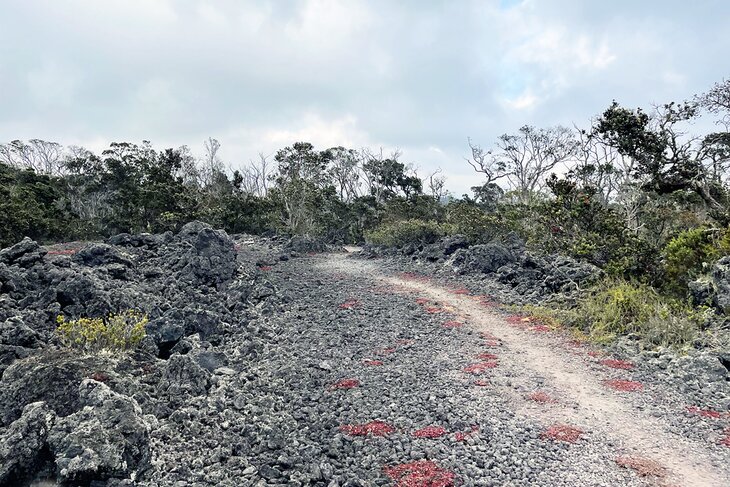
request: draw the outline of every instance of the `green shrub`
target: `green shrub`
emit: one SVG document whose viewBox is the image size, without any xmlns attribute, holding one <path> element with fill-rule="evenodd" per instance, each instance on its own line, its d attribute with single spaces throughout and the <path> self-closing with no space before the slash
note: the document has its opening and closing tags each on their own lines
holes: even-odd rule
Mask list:
<svg viewBox="0 0 730 487">
<path fill-rule="evenodd" d="M 57 316 L 57 331 L 62 343 L 66 346 L 83 350 L 89 352 L 97 352 L 103 350 L 122 351 L 134 348 L 145 336 L 145 326 L 148 322 L 148 317 L 132 309 L 120 314 L 111 314 L 104 318 L 81 318 L 74 320 L 68 320 L 62 315 Z"/>
<path fill-rule="evenodd" d="M 410 244 L 419 245 L 434 243 L 449 232 L 447 226 L 432 221 L 416 220 L 407 220 L 381 224 L 373 231 L 366 233 L 366 241 L 371 244 L 388 247 L 403 247 Z"/>
<path fill-rule="evenodd" d="M 501 217 L 493 213 L 487 213 L 477 206 L 462 202 L 456 202 L 448 205 L 446 212 L 446 221 L 453 233 L 464 235 L 472 244 L 487 243 L 499 236 L 508 233 L 511 228 Z"/>
<path fill-rule="evenodd" d="M 693 309 L 676 300 L 662 296 L 652 287 L 623 280 L 616 280 L 599 285 L 577 301 L 572 308 L 543 307 L 526 309 L 532 314 L 538 313 L 549 316 L 561 323 L 578 330 L 589 339 L 601 343 L 608 343 L 623 335 L 641 341 L 645 346 L 686 347 L 696 340 L 709 317 L 710 310 L 706 308 Z"/>
<path fill-rule="evenodd" d="M 681 232 L 667 243 L 662 253 L 667 289 L 678 294 L 684 294 L 688 281 L 702 273 L 705 267 L 727 252 L 728 242 L 727 232 L 720 229 L 710 228 L 702 226 Z"/>
</svg>

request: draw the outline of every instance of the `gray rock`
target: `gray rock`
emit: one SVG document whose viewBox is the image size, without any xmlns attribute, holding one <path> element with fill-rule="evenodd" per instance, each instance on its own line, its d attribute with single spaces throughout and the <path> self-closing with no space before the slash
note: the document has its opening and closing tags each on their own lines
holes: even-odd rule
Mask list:
<svg viewBox="0 0 730 487">
<path fill-rule="evenodd" d="M 22 415 L 4 431 L 0 432 L 0 485 L 21 485 L 31 479 L 44 466 L 43 451 L 48 433 L 55 420 L 55 414 L 42 402 L 36 402 L 27 405 L 23 410 Z"/>
<path fill-rule="evenodd" d="M 503 266 L 517 260 L 516 256 L 509 250 L 500 244 L 492 243 L 487 244 L 477 245 L 464 249 L 457 249 L 447 263 L 456 273 L 462 274 L 471 272 L 488 274 L 493 273 Z"/>
<path fill-rule="evenodd" d="M 71 353 L 43 353 L 14 363 L 5 371 L 0 382 L 0 388 L 3 392 L 0 396 L 0 425 L 7 425 L 19 418 L 26 405 L 38 401 L 44 401 L 49 409 L 61 416 L 70 414 L 78 410 L 81 406 L 79 395 L 79 385 L 90 371 L 103 369 L 103 359 L 92 357 L 78 357 Z"/>
<path fill-rule="evenodd" d="M 204 284 L 220 288 L 233 278 L 237 270 L 236 255 L 232 239 L 222 230 L 214 230 L 207 224 L 196 221 L 185 225 L 177 235 L 177 239 L 186 245 L 188 250 L 178 261 L 178 278 L 188 280 L 193 284 Z"/>
<path fill-rule="evenodd" d="M 39 244 L 28 237 L 26 237 L 18 243 L 10 247 L 0 250 L 0 263 L 8 264 L 9 265 L 15 263 L 26 255 L 34 256 L 27 260 L 27 259 L 23 262 L 26 264 L 34 262 L 39 259 L 47 253 L 47 251 L 41 248 Z"/>
<path fill-rule="evenodd" d="M 162 384 L 168 391 L 173 390 L 180 394 L 199 395 L 203 395 L 208 390 L 210 373 L 199 365 L 190 355 L 176 355 L 171 356 L 167 362 L 163 374 L 163 380 Z"/>
<path fill-rule="evenodd" d="M 72 260 L 83 265 L 90 267 L 96 267 L 111 264 L 118 264 L 130 267 L 133 265 L 132 261 L 112 246 L 104 243 L 93 243 L 86 246 L 73 255 Z"/>
<path fill-rule="evenodd" d="M 466 238 L 462 235 L 451 235 L 453 236 L 444 237 L 438 244 L 444 256 L 449 256 L 455 252 L 459 249 L 467 248 L 469 244 Z"/>
<path fill-rule="evenodd" d="M 105 480 L 112 477 L 126 478 L 142 464 L 149 456 L 149 438 L 150 426 L 142 419 L 142 411 L 134 399 L 114 392 L 104 384 L 87 378 L 79 387 L 79 396 L 84 407 L 77 412 L 56 421 L 48 435 L 48 445 L 55 458 L 59 478 L 65 481 L 86 482 L 93 480 Z"/>
<path fill-rule="evenodd" d="M 227 361 L 226 355 L 222 352 L 211 350 L 199 350 L 191 353 L 191 355 L 197 364 L 204 369 L 211 372 L 226 365 Z"/>
<path fill-rule="evenodd" d="M 39 341 L 39 337 L 38 333 L 24 323 L 20 316 L 14 316 L 0 323 L 0 344 L 27 347 L 33 347 L 37 345 Z"/>
</svg>

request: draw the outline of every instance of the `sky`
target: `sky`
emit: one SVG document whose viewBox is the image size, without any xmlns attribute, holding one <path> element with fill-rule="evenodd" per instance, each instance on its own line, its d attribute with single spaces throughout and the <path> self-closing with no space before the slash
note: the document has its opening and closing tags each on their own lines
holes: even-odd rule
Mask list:
<svg viewBox="0 0 730 487">
<path fill-rule="evenodd" d="M 482 180 L 464 160 L 469 153 L 467 138 L 488 148 L 504 133 L 514 133 L 524 124 L 546 127 L 560 124 L 585 127 L 615 99 L 629 108 L 686 99 L 730 76 L 729 0 L 624 0 L 602 1 L 564 0 L 290 0 L 0 0 L 0 142 L 36 138 L 102 151 L 112 141 L 151 141 L 157 149 L 187 145 L 200 156 L 208 136 L 220 140 L 222 159 L 233 168 L 298 141 L 307 141 L 322 149 L 334 146 L 400 149 L 403 162 L 415 164 L 422 176 L 441 168 L 452 193 L 460 195 Z"/>
</svg>

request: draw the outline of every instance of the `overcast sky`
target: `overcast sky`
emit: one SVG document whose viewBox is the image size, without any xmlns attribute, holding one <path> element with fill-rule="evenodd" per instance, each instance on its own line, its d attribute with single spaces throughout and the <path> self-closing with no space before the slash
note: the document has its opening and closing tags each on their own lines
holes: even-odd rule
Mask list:
<svg viewBox="0 0 730 487">
<path fill-rule="evenodd" d="M 688 98 L 730 75 L 730 0 L 595 1 L 567 0 L 396 1 L 298 0 L 259 1 L 237 0 L 0 0 L 0 141 L 35 138 L 85 146 L 99 152 L 111 142 L 151 140 L 157 148 L 186 144 L 198 155 L 208 135 L 220 139 L 224 161 L 234 166 L 297 141 L 310 141 L 320 149 L 332 146 L 401 148 L 404 161 L 419 165 L 421 175 L 440 167 L 447 174 L 449 188 L 458 196 L 480 180 L 463 159 L 468 154 L 467 137 L 486 146 L 523 125 L 585 124 L 614 100 L 632 107 Z"/>
</svg>

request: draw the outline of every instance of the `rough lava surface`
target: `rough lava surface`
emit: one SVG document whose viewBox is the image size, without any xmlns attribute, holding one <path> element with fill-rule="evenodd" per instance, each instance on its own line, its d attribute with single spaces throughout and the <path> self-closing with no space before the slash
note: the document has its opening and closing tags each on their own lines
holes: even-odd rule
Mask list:
<svg viewBox="0 0 730 487">
<path fill-rule="evenodd" d="M 729 485 L 730 476 L 730 387 L 727 370 L 717 357 L 699 352 L 679 358 L 668 351 L 638 353 L 627 347 L 599 349 L 571 341 L 567 334 L 505 313 L 494 302 L 532 302 L 555 292 L 572 293 L 576 285 L 600 277 L 598 270 L 573 261 L 532 256 L 510 242 L 474 249 L 455 239 L 410 254 L 370 259 L 330 251 L 317 241 L 232 237 L 195 221 L 176 234 L 115 236 L 104 243 L 76 243 L 45 247 L 26 239 L 0 254 L 0 485 L 165 486 L 372 486 L 530 485 L 545 486 Z M 150 318 L 144 343 L 133 352 L 86 355 L 62 348 L 55 335 L 55 316 L 96 316 L 128 309 L 144 311 Z M 617 391 L 606 385 L 615 380 L 642 383 L 642 390 Z M 686 451 L 683 470 L 670 461 Z"/>
</svg>

